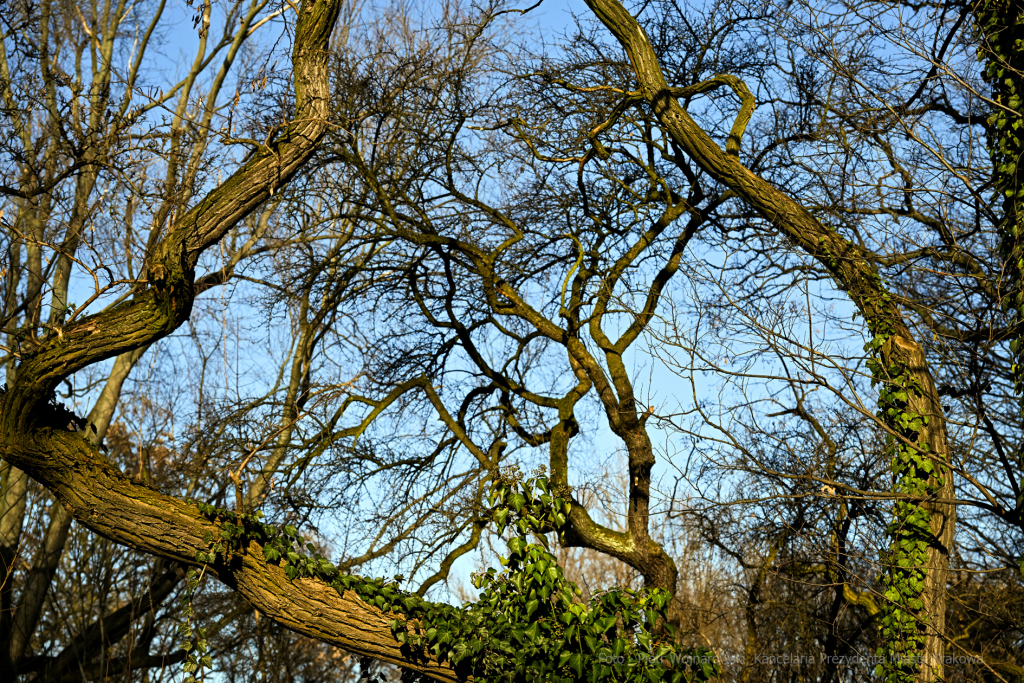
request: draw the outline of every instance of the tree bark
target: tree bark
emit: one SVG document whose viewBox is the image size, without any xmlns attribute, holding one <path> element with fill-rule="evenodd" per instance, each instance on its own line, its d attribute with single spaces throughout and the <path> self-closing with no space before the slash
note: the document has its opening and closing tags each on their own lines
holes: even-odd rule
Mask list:
<svg viewBox="0 0 1024 683">
<path fill-rule="evenodd" d="M 148 288 L 124 304 L 79 320 L 48 336 L 32 354 L 24 356 L 8 389 L 0 394 L 0 456 L 10 466 L 9 477 L 23 471 L 46 487 L 73 518 L 99 534 L 129 547 L 194 566 L 196 553 L 208 548 L 204 535 L 220 536 L 220 527 L 202 516 L 196 507 L 131 480 L 107 461 L 89 439 L 90 429 L 79 433 L 55 421 L 49 402 L 58 383 L 76 371 L 106 359 L 140 349 L 170 334 L 189 318 L 195 293 L 195 267 L 202 253 L 281 188 L 310 157 L 327 129 L 329 112 L 328 42 L 343 0 L 304 0 L 299 10 L 292 58 L 296 106 L 295 117 L 276 139 L 255 152 L 243 166 L 171 225 L 148 266 Z M 378 660 L 400 664 L 439 680 L 458 680 L 450 666 L 427 658 L 409 659 L 391 633 L 387 616 L 348 593 L 341 595 L 328 585 L 305 579 L 290 581 L 282 568 L 266 563 L 260 547 L 254 545 L 227 556 L 207 570 L 251 602 L 261 613 L 298 632 Z"/>
<path fill-rule="evenodd" d="M 585 0 L 588 6 L 617 39 L 631 61 L 644 101 L 649 105 L 665 131 L 698 166 L 719 182 L 723 183 L 781 231 L 793 244 L 823 265 L 862 313 L 872 331 L 885 325 L 893 330 L 891 341 L 878 354 L 884 367 L 900 363 L 921 388 L 920 395 L 910 396 L 909 409 L 928 418 L 928 424 L 921 430 L 918 442 L 929 445 L 931 459 L 938 465 L 949 462 L 949 447 L 942 407 L 922 346 L 915 341 L 896 303 L 889 294 L 862 249 L 819 223 L 803 206 L 741 164 L 739 157 L 722 150 L 673 97 L 651 44 L 639 23 L 617 0 Z M 955 507 L 946 501 L 954 499 L 953 474 L 949 469 L 928 479 L 935 492 L 919 505 L 930 514 L 931 541 L 927 550 L 922 614 L 925 645 L 919 653 L 921 664 L 914 679 L 924 683 L 943 678 L 946 585 L 955 521 Z M 740 116 L 749 118 L 752 111 L 740 111 Z"/>
</svg>

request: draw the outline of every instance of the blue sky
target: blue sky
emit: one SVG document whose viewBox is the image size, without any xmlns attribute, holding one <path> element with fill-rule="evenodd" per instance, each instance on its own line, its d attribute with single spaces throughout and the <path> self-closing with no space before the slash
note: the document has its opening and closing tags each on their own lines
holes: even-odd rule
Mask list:
<svg viewBox="0 0 1024 683">
<path fill-rule="evenodd" d="M 683 413 L 694 408 L 690 384 L 642 349 L 644 344 L 638 343 L 628 357 L 637 381 L 638 394 L 644 403 L 656 406 L 656 414 Z M 586 17 L 589 11 L 583 2 L 576 0 L 547 0 L 521 20 L 537 27 L 540 35 L 553 37 L 572 30 L 572 12 Z M 595 463 L 603 463 L 614 469 L 621 461 L 621 444 L 601 419 L 599 428 L 577 450 L 576 458 L 583 466 L 579 469 L 576 484 L 585 483 L 584 472 Z M 159 66 L 169 75 L 177 75 L 191 63 L 196 43 L 196 34 L 184 10 L 174 32 L 168 33 L 168 41 L 162 49 L 168 60 Z M 243 388 L 252 394 L 261 392 L 259 366 L 267 367 L 262 380 L 269 382 L 278 367 L 270 355 L 260 358 L 257 345 L 250 345 L 240 359 L 248 384 Z M 662 454 L 678 451 L 685 453 L 689 447 L 688 438 L 659 427 L 657 421 L 651 421 L 651 438 Z M 696 372 L 694 377 L 697 398 L 714 398 L 726 390 L 720 380 Z M 476 559 L 471 554 L 458 562 L 454 573 L 456 582 L 468 575 Z M 656 477 L 666 477 L 669 482 L 679 474 L 663 457 L 656 471 Z M 183 345 L 169 341 L 161 352 L 172 354 Z M 238 296 L 231 304 L 234 316 L 245 309 Z M 712 256 L 712 260 L 704 265 L 713 269 L 719 256 Z M 226 376 L 229 371 L 227 354 L 225 354 L 225 386 L 229 381 Z M 145 381 L 141 367 L 136 374 L 136 380 Z M 219 291 L 208 295 L 217 298 L 224 296 Z M 83 280 L 85 287 L 92 284 Z"/>
</svg>

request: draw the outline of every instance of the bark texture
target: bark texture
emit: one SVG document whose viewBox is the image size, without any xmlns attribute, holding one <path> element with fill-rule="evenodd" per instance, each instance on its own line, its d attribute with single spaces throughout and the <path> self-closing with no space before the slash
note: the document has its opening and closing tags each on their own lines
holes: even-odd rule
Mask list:
<svg viewBox="0 0 1024 683">
<path fill-rule="evenodd" d="M 861 247 L 842 238 L 838 233 L 819 223 L 802 205 L 745 167 L 736 156 L 723 149 L 699 126 L 676 99 L 662 71 L 655 52 L 640 24 L 617 0 L 586 0 L 588 6 L 617 39 L 631 62 L 644 100 L 651 108 L 664 130 L 698 166 L 738 195 L 781 231 L 795 247 L 799 248 L 828 269 L 837 285 L 847 293 L 876 335 L 883 329 L 891 330 L 891 341 L 879 350 L 882 366 L 903 365 L 921 389 L 920 395 L 910 395 L 909 410 L 928 417 L 928 423 L 921 431 L 918 442 L 928 444 L 931 458 L 938 464 L 949 462 L 949 447 L 943 410 L 922 346 L 914 340 L 901 312 Z M 952 472 L 947 470 L 940 476 L 935 474 L 929 482 L 936 492 L 921 505 L 930 515 L 932 542 L 928 548 L 922 613 L 925 644 L 916 678 L 923 683 L 943 679 L 946 584 L 955 523 L 955 507 L 949 502 L 955 498 Z M 745 102 L 739 117 L 749 117 L 750 102 Z"/>
<path fill-rule="evenodd" d="M 195 294 L 195 267 L 201 255 L 284 185 L 307 162 L 327 129 L 329 110 L 328 46 L 343 0 L 305 0 L 299 8 L 292 59 L 296 100 L 295 118 L 236 172 L 171 224 L 148 266 L 148 287 L 128 302 L 55 330 L 30 354 L 23 356 L 11 385 L 0 394 L 0 455 L 15 477 L 23 471 L 46 487 L 64 507 L 57 514 L 63 521 L 65 512 L 88 528 L 119 543 L 181 563 L 195 564 L 196 552 L 207 549 L 204 534 L 220 535 L 220 529 L 191 505 L 133 481 L 109 463 L 90 440 L 88 431 L 77 431 L 51 403 L 54 388 L 70 374 L 98 362 L 142 349 L 173 332 L 189 318 Z M 411 661 L 391 634 L 386 615 L 349 594 L 339 595 L 333 588 L 307 580 L 289 581 L 283 569 L 265 562 L 261 548 L 253 546 L 229 556 L 208 570 L 251 602 L 263 614 L 296 631 L 360 654 L 405 666 L 439 680 L 457 680 L 452 668 L 424 658 Z"/>
</svg>

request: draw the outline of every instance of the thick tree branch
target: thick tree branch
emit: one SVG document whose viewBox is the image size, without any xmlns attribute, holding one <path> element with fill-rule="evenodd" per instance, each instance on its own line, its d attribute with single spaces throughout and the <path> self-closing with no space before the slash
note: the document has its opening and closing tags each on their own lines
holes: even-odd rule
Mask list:
<svg viewBox="0 0 1024 683">
<path fill-rule="evenodd" d="M 881 367 L 903 366 L 920 388 L 920 394 L 909 398 L 907 409 L 931 421 L 919 431 L 920 442 L 929 445 L 932 455 L 948 461 L 949 447 L 943 412 L 923 348 L 917 343 L 905 322 L 896 298 L 891 295 L 875 270 L 865 249 L 818 222 L 805 207 L 745 167 L 737 157 L 722 150 L 679 103 L 665 78 L 655 52 L 640 24 L 617 0 L 586 0 L 588 6 L 617 39 L 631 62 L 643 96 L 667 134 L 692 161 L 750 205 L 796 247 L 823 265 L 831 274 L 837 286 L 846 292 L 863 315 L 873 335 L 885 331 L 886 342 L 877 352 Z M 955 508 L 947 503 L 927 502 L 920 506 L 927 511 L 933 541 L 929 544 L 922 612 L 928 615 L 927 639 L 916 681 L 926 681 L 942 677 L 944 645 L 946 579 L 955 523 Z M 943 477 L 931 476 L 937 498 L 953 498 L 953 476 L 947 471 Z"/>
<path fill-rule="evenodd" d="M 93 531 L 133 548 L 185 564 L 196 564 L 196 552 L 208 550 L 207 534 L 220 538 L 220 526 L 202 516 L 195 506 L 134 482 L 110 464 L 83 433 L 46 419 L 54 414 L 47 406 L 55 386 L 70 374 L 100 361 L 145 347 L 171 333 L 189 318 L 195 294 L 195 267 L 202 253 L 281 188 L 311 156 L 327 129 L 329 112 L 328 43 L 343 0 L 305 0 L 299 10 L 292 58 L 297 114 L 281 133 L 170 227 L 149 264 L 147 289 L 128 302 L 56 330 L 31 353 L 23 356 L 15 382 L 0 395 L 0 459 L 26 472 L 50 490 L 71 515 Z M 267 562 L 256 544 L 226 557 L 208 570 L 271 618 L 296 631 L 360 654 L 414 669 L 439 680 L 457 680 L 451 668 L 428 659 L 411 660 L 391 634 L 387 616 L 348 593 L 340 596 L 333 587 L 310 580 L 289 581 L 283 569 Z"/>
</svg>

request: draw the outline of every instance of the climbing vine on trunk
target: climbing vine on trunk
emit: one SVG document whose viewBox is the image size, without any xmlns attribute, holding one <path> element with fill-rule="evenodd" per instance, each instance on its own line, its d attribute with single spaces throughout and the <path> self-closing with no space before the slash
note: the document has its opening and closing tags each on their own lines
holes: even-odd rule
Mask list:
<svg viewBox="0 0 1024 683">
<path fill-rule="evenodd" d="M 491 490 L 491 516 L 499 536 L 508 530 L 508 557 L 502 557 L 503 571 L 492 568 L 474 575 L 473 584 L 481 590 L 478 601 L 458 607 L 427 601 L 398 587 L 402 577 L 370 579 L 341 573 L 329 560 L 315 553 L 293 525 L 280 529 L 261 521 L 260 515 L 243 515 L 199 503 L 204 515 L 221 523 L 223 538 L 208 537 L 209 549 L 196 555 L 197 562 L 212 564 L 229 560 L 232 549 L 246 548 L 253 540 L 262 545 L 265 561 L 282 564 L 290 580 L 305 578 L 329 583 L 340 594 L 350 591 L 388 615 L 391 631 L 409 659 L 434 658 L 452 663 L 461 677 L 471 675 L 476 683 L 507 681 L 566 683 L 574 681 L 641 683 L 706 681 L 721 674 L 712 652 L 704 648 L 685 650 L 673 646 L 672 628 L 667 621 L 667 608 L 672 596 L 664 590 L 636 591 L 628 589 L 606 591 L 583 603 L 577 586 L 565 578 L 544 534 L 564 528 L 570 508 L 568 493 L 551 484 L 542 471 L 525 482 L 517 467 L 505 468 Z"/>
<path fill-rule="evenodd" d="M 1020 411 L 1024 418 L 1024 327 L 1020 326 L 1024 318 L 1024 197 L 1024 186 L 1020 181 L 1019 169 L 1024 151 L 1024 40 L 1024 4 L 1018 0 L 981 0 L 974 7 L 976 25 L 980 40 L 978 57 L 984 64 L 983 76 L 991 88 L 992 110 L 986 121 L 989 151 L 993 167 L 993 184 L 1003 216 L 997 227 L 1001 236 L 1000 250 L 1005 262 L 1003 276 L 1004 291 L 1002 304 L 1016 322 L 1016 331 L 1010 345 L 1013 360 L 1011 369 L 1015 393 L 1021 398 Z M 1018 467 L 1024 469 L 1024 450 L 1017 448 Z M 1017 509 L 1024 508 L 1024 500 L 1017 499 Z"/>
<path fill-rule="evenodd" d="M 882 553 L 885 606 L 880 623 L 883 644 L 878 653 L 881 661 L 875 673 L 888 683 L 910 683 L 916 679 L 921 668 L 920 654 L 924 652 L 929 620 L 923 600 L 928 561 L 928 548 L 937 541 L 931 527 L 931 513 L 918 502 L 941 489 L 944 467 L 937 468 L 929 454 L 929 444 L 921 439 L 921 431 L 928 425 L 929 417 L 915 412 L 910 405 L 923 397 L 923 387 L 904 362 L 891 350 L 896 338 L 896 330 L 882 321 L 871 326 L 874 337 L 864 348 L 872 355 L 867 364 L 872 373 L 872 385 L 879 385 L 878 416 L 892 432 L 886 439 L 894 481 L 894 515 L 887 530 L 891 545 Z"/>
</svg>

